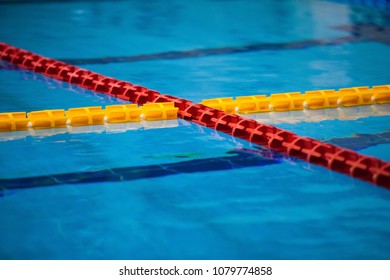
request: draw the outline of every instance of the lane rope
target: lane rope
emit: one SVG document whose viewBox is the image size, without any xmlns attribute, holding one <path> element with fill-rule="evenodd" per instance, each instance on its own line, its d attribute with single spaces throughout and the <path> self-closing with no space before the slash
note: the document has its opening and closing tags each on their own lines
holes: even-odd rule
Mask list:
<svg viewBox="0 0 390 280">
<path fill-rule="evenodd" d="M 233 99 L 232 97 L 208 99 L 203 100 L 201 104 L 221 110 L 227 113 L 235 113 L 246 114 L 289 111 L 293 111 L 309 109 L 314 110 L 319 109 L 336 108 L 360 106 L 365 105 L 386 104 L 390 104 L 390 85 L 381 85 L 370 88 L 368 86 L 348 88 L 342 88 L 338 90 L 331 89 L 329 90 L 320 90 L 306 91 L 303 95 L 299 92 L 295 92 L 272 94 L 269 96 L 264 95 L 246 96 L 240 96 Z"/>
<path fill-rule="evenodd" d="M 140 107 L 136 104 L 114 105 L 106 106 L 104 110 L 101 106 L 71 108 L 66 111 L 62 109 L 56 110 L 47 110 L 28 112 L 18 112 L 0 113 L 0 132 L 33 129 L 38 129 L 59 128 L 69 126 L 83 126 L 96 125 L 108 123 L 119 123 L 162 120 L 169 120 L 177 118 L 178 108 L 174 107 L 174 102 L 164 102 L 162 103 L 147 103 Z"/>
<path fill-rule="evenodd" d="M 68 126 L 89 126 L 94 125 L 148 121 L 155 121 L 177 119 L 178 108 L 174 107 L 174 102 L 165 102 L 161 103 L 145 103 L 142 107 L 135 104 L 127 104 L 109 105 L 104 108 L 100 106 L 96 106 L 73 108 L 67 110 L 61 109 L 47 109 L 39 111 L 25 112 L 10 112 L 0 113 L 0 132 L 5 132 L 18 131 L 32 129 L 43 129 L 62 128 Z M 352 120 L 374 116 L 385 116 L 390 115 L 390 105 L 377 105 L 373 106 L 316 110 L 306 111 L 297 111 L 275 112 L 251 114 L 250 118 L 260 122 L 273 124 L 278 123 L 318 122 L 326 120 L 332 120 L 336 119 L 345 120 Z"/>
<path fill-rule="evenodd" d="M 233 114 L 229 114 L 202 104 L 195 104 L 188 100 L 161 93 L 127 82 L 104 76 L 94 72 L 35 54 L 25 50 L 14 47 L 4 43 L 0 43 L 0 56 L 3 60 L 18 66 L 59 80 L 67 82 L 98 92 L 106 94 L 141 105 L 146 103 L 165 102 L 173 102 L 178 109 L 178 117 L 195 123 L 248 141 L 252 143 L 270 148 L 274 150 L 341 173 L 390 189 L 390 163 L 374 157 L 366 156 L 351 150 L 346 149 L 311 138 L 299 136 L 292 132 L 278 128 L 272 125 L 264 124 Z"/>
<path fill-rule="evenodd" d="M 0 141 L 9 141 L 18 140 L 29 136 L 36 137 L 43 137 L 66 133 L 99 133 L 124 132 L 131 130 L 158 128 L 167 128 L 179 126 L 177 119 L 177 107 L 171 107 L 174 103 L 168 103 L 171 117 L 165 118 L 164 113 L 158 108 L 152 110 L 152 114 L 145 117 L 140 115 L 141 109 L 149 105 L 156 105 L 160 106 L 165 103 L 147 103 L 139 107 L 135 104 L 126 104 L 106 106 L 106 109 L 101 109 L 104 113 L 103 124 L 100 117 L 93 119 L 94 123 L 89 123 L 86 114 L 84 110 L 94 107 L 73 108 L 81 110 L 80 118 L 77 122 L 72 124 L 72 119 L 66 118 L 66 110 L 50 110 L 36 111 L 31 113 L 39 113 L 29 122 L 28 117 L 30 113 L 27 113 L 27 120 L 25 112 L 0 113 Z M 250 118 L 259 122 L 271 124 L 286 123 L 294 124 L 301 122 L 318 122 L 337 119 L 342 120 L 354 120 L 371 116 L 390 116 L 390 105 L 373 105 L 348 108 L 328 109 L 305 111 L 274 112 L 248 115 Z M 20 114 L 19 124 L 13 124 L 9 118 L 9 114 L 15 115 Z M 16 125 L 19 129 L 11 130 L 12 125 Z M 92 114 L 99 113 L 92 110 Z M 50 117 L 54 114 L 54 118 Z M 60 112 L 59 117 L 57 112 Z M 48 114 L 45 112 L 52 112 Z"/>
</svg>

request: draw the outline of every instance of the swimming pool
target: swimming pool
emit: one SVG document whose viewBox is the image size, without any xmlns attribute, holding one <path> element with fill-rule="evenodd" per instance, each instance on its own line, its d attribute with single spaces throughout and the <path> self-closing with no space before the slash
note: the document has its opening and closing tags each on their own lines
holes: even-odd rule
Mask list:
<svg viewBox="0 0 390 280">
<path fill-rule="evenodd" d="M 21 185 L 22 189 L 4 188 L 0 202 L 1 241 L 0 257 L 6 259 L 388 259 L 390 255 L 389 224 L 390 195 L 387 190 L 308 163 L 281 155 L 247 142 L 183 120 L 178 120 L 169 127 L 157 129 L 132 129 L 121 132 L 65 133 L 48 136 L 13 135 L 0 142 L 1 178 L 3 183 Z M 359 86 L 389 84 L 390 47 L 386 35 L 390 27 L 389 11 L 386 7 L 325 1 L 265 1 L 199 1 L 191 3 L 151 1 L 147 2 L 121 1 L 114 5 L 104 1 L 40 2 L 32 4 L 1 3 L 0 22 L 4 27 L 0 32 L 1 41 L 74 64 L 110 76 L 198 102 L 206 98 Z M 63 83 L 2 63 L 0 112 L 35 110 L 124 103 L 120 100 Z M 347 120 L 326 120 L 318 122 L 278 123 L 278 127 L 345 147 L 389 161 L 389 116 L 385 115 Z"/>
</svg>

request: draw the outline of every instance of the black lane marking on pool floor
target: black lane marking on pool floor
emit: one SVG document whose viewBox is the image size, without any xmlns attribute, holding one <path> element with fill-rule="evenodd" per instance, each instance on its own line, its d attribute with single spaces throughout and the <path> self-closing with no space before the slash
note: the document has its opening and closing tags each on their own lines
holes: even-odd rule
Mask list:
<svg viewBox="0 0 390 280">
<path fill-rule="evenodd" d="M 158 60 L 169 60 L 213 56 L 246 53 L 262 51 L 289 50 L 293 50 L 324 46 L 333 46 L 350 43 L 373 41 L 385 44 L 390 46 L 390 28 L 378 26 L 370 24 L 353 24 L 333 27 L 336 29 L 348 32 L 351 35 L 332 39 L 317 39 L 283 43 L 258 43 L 241 46 L 237 46 L 216 48 L 211 48 L 166 52 L 150 54 L 145 54 L 130 56 L 122 56 L 95 58 L 59 58 L 58 60 L 71 64 L 77 65 L 94 64 L 125 63 Z M 0 63 L 0 69 L 14 70 L 16 69 Z"/>
<path fill-rule="evenodd" d="M 342 137 L 338 138 L 333 138 L 328 141 L 324 141 L 324 142 L 328 142 L 337 146 L 354 150 L 360 150 L 368 148 L 376 145 L 383 144 L 390 144 L 390 131 L 386 131 L 381 133 L 375 134 L 355 134 L 354 136 L 345 138 Z"/>
<path fill-rule="evenodd" d="M 354 24 L 350 25 L 334 26 L 335 29 L 348 32 L 351 35 L 332 39 L 317 39 L 283 43 L 258 43 L 240 46 L 198 49 L 190 50 L 166 52 L 151 54 L 145 54 L 130 56 L 123 56 L 96 58 L 70 58 L 58 59 L 70 64 L 74 64 L 78 65 L 89 64 L 126 63 L 134 62 L 156 60 L 166 60 L 192 58 L 209 56 L 224 55 L 272 50 L 292 50 L 309 48 L 323 46 L 330 46 L 367 41 L 373 41 L 385 44 L 390 46 L 390 28 L 369 24 Z"/>
<path fill-rule="evenodd" d="M 130 56 L 102 57 L 104 58 L 60 58 L 59 60 L 69 64 L 77 65 L 92 64 L 125 63 L 144 61 L 159 60 L 167 60 L 191 58 L 211 56 L 254 52 L 272 50 L 287 50 L 302 49 L 321 46 L 326 46 L 337 45 L 361 41 L 361 39 L 355 36 L 345 36 L 340 38 L 330 39 L 320 39 L 306 40 L 294 42 L 282 43 L 258 43 L 241 46 L 215 48 L 211 48 L 166 52 L 151 54 L 145 54 Z"/>
<path fill-rule="evenodd" d="M 212 158 L 190 160 L 173 163 L 142 166 L 127 167 L 107 169 L 87 172 L 79 172 L 22 178 L 16 179 L 0 179 L 0 186 L 4 189 L 10 190 L 13 189 L 22 189 L 38 187 L 44 187 L 56 185 L 71 184 L 94 183 L 111 182 L 128 181 L 140 179 L 145 179 L 185 173 L 190 173 L 214 171 L 227 170 L 241 168 L 275 164 L 281 160 L 276 157 L 283 157 L 275 153 L 275 158 L 268 158 L 264 157 L 258 152 L 250 150 L 236 150 L 226 153 L 232 155 Z M 267 150 L 268 154 L 271 151 Z"/>
<path fill-rule="evenodd" d="M 226 170 L 250 167 L 257 167 L 280 163 L 282 158 L 287 158 L 292 161 L 296 159 L 285 156 L 268 149 L 258 147 L 258 150 L 242 149 L 238 149 L 227 152 L 227 156 L 211 158 L 182 161 L 174 163 L 106 169 L 96 171 L 78 172 L 40 176 L 11 179 L 0 179 L 0 196 L 4 196 L 4 193 L 9 190 L 34 188 L 68 184 L 80 184 L 110 182 L 128 181 L 160 177 L 179 174 Z M 378 134 L 357 134 L 351 137 L 330 139 L 328 142 L 339 145 L 345 148 L 359 150 L 371 147 L 380 144 L 390 144 L 390 131 L 386 131 Z"/>
</svg>

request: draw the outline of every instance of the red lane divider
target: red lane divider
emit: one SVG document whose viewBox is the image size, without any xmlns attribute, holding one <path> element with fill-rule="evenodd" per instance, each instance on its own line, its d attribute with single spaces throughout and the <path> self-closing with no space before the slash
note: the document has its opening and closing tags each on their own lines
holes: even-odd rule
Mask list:
<svg viewBox="0 0 390 280">
<path fill-rule="evenodd" d="M 183 119 L 220 131 L 256 144 L 268 147 L 274 150 L 348 175 L 390 189 L 390 163 L 376 158 L 363 155 L 351 150 L 346 149 L 314 139 L 299 136 L 294 133 L 266 124 L 262 124 L 250 119 L 231 114 L 200 104 L 195 104 L 191 101 L 160 93 L 132 83 L 104 76 L 97 73 L 38 55 L 0 42 L 0 58 L 15 65 L 59 80 L 68 82 L 90 90 L 106 94 L 141 105 L 148 102 L 174 102 L 175 106 L 179 109 L 178 114 Z"/>
</svg>

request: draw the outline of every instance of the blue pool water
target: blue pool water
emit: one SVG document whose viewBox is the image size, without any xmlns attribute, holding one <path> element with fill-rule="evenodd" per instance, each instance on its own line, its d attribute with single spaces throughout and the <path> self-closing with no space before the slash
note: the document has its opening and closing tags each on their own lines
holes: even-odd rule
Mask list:
<svg viewBox="0 0 390 280">
<path fill-rule="evenodd" d="M 170 122 L 169 127 L 149 129 L 145 127 L 115 133 L 97 128 L 95 132 L 29 136 L 15 133 L 0 137 L 0 259 L 390 259 L 390 192 L 374 185 L 291 158 L 286 157 L 227 135 L 181 120 Z M 62 59 L 100 73 L 197 102 L 209 98 L 368 85 L 389 84 L 390 43 L 386 35 L 390 27 L 390 10 L 383 5 L 355 4 L 359 1 L 233 1 L 172 1 L 120 1 L 113 5 L 108 1 L 40 1 L 15 4 L 8 1 L 0 3 L 0 41 L 54 58 Z M 0 62 L 0 112 L 21 111 L 115 104 L 125 102 L 21 70 Z M 390 116 L 384 115 L 348 120 L 326 120 L 318 122 L 278 123 L 278 127 L 345 147 L 390 161 Z"/>
</svg>

